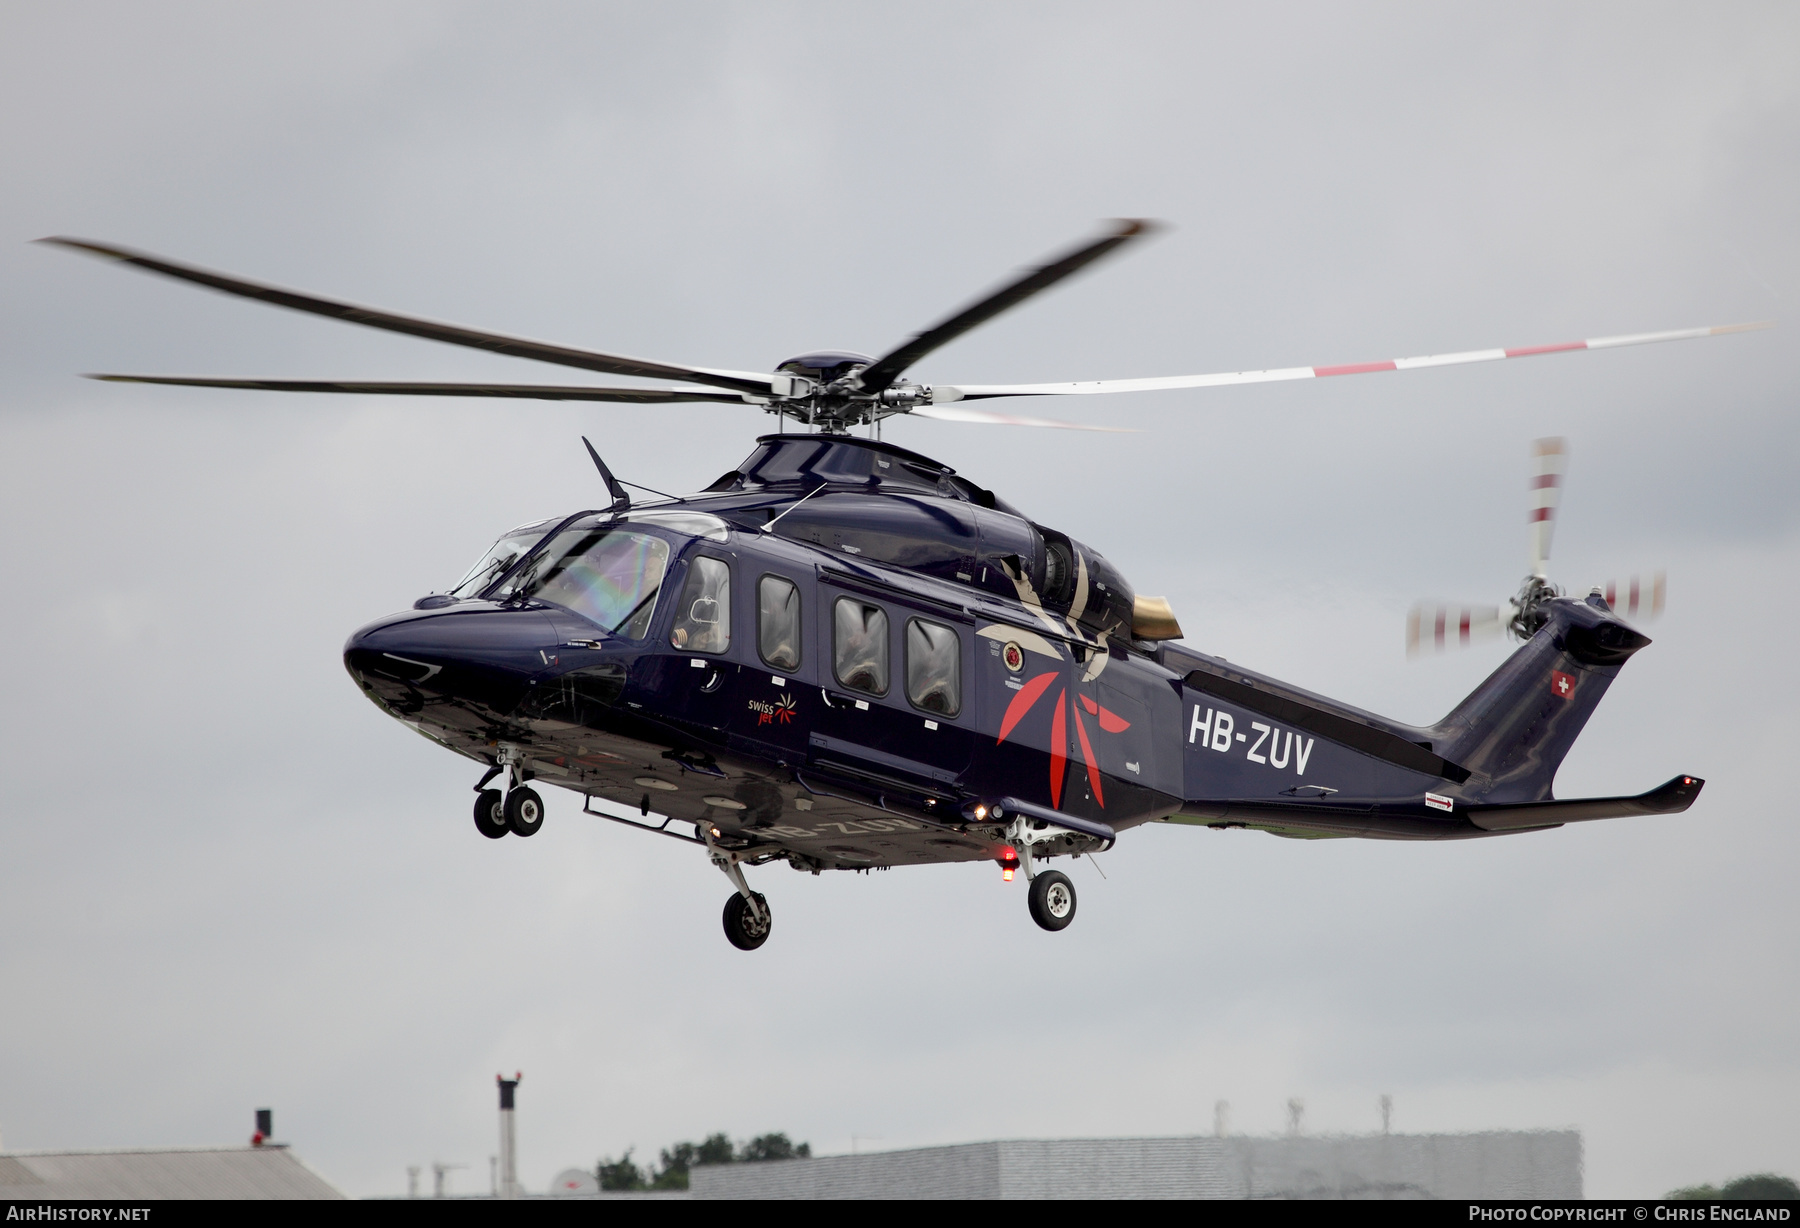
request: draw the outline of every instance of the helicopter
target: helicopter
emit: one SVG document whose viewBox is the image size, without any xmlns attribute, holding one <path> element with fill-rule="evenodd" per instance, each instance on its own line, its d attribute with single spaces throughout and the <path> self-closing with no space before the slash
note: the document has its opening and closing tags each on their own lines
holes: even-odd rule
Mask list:
<svg viewBox="0 0 1800 1228">
<path fill-rule="evenodd" d="M 484 838 L 533 837 L 545 824 L 544 784 L 577 794 L 583 814 L 695 845 L 731 882 L 722 927 L 735 948 L 757 950 L 772 933 L 772 907 L 744 871 L 781 862 L 809 874 L 985 860 L 1027 879 L 1029 915 L 1049 932 L 1073 922 L 1076 888 L 1052 861 L 1107 852 L 1127 830 L 1153 822 L 1258 830 L 1293 838 L 1467 839 L 1550 829 L 1573 821 L 1686 811 L 1705 783 L 1687 774 L 1638 795 L 1562 800 L 1551 789 L 1559 764 L 1626 661 L 1650 642 L 1602 591 L 1568 598 L 1544 576 L 1549 536 L 1535 495 L 1533 573 L 1508 607 L 1416 607 L 1408 627 L 1412 649 L 1508 627 L 1524 643 L 1439 723 L 1415 728 L 1187 647 L 1168 601 L 1139 593 L 1102 554 L 938 461 L 879 439 L 880 422 L 895 415 L 1029 427 L 1115 429 L 978 409 L 972 401 L 1198 388 L 1434 367 L 1715 336 L 1768 326 L 1740 324 L 1331 366 L 1047 384 L 924 384 L 905 377 L 930 352 L 1156 229 L 1146 220 L 1119 220 L 884 354 L 808 351 L 761 373 L 642 360 L 439 323 L 266 285 L 124 248 L 67 237 L 40 240 L 222 292 L 379 329 L 590 371 L 665 382 L 657 387 L 259 379 L 103 374 L 101 381 L 296 392 L 578 400 L 650 405 L 713 401 L 748 405 L 778 417 L 744 462 L 695 493 L 671 497 L 619 480 L 585 437 L 607 504 L 507 531 L 458 583 L 353 632 L 342 653 L 351 680 L 384 713 L 479 767 L 472 819 Z"/>
</svg>

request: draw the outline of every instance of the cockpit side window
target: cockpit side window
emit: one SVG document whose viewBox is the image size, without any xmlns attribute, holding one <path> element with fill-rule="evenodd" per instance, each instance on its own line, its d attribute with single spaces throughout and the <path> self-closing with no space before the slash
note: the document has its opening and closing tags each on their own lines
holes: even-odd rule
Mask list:
<svg viewBox="0 0 1800 1228">
<path fill-rule="evenodd" d="M 758 588 L 758 648 L 762 660 L 773 668 L 789 671 L 798 669 L 801 659 L 801 601 L 798 589 L 792 582 L 774 575 L 766 575 L 761 578 Z"/>
<path fill-rule="evenodd" d="M 890 655 L 887 613 L 880 607 L 843 596 L 834 605 L 834 669 L 838 682 L 847 688 L 882 697 L 888 692 Z"/>
<path fill-rule="evenodd" d="M 954 718 L 960 711 L 960 641 L 956 631 L 949 627 L 915 618 L 910 620 L 907 627 L 906 649 L 907 692 L 909 701 L 917 708 Z"/>
<path fill-rule="evenodd" d="M 547 526 L 534 526 L 530 529 L 517 531 L 500 538 L 482 558 L 450 591 L 450 596 L 460 599 L 469 599 L 478 595 L 508 570 L 544 536 Z"/>
<path fill-rule="evenodd" d="M 730 643 L 730 567 L 723 560 L 703 555 L 694 557 L 677 611 L 670 642 L 676 648 L 691 652 L 720 653 L 727 651 Z"/>
</svg>

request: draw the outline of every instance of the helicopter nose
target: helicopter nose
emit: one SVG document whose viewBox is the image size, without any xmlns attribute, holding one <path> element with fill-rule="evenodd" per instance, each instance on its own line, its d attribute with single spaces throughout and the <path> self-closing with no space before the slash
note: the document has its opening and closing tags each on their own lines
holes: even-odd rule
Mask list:
<svg viewBox="0 0 1800 1228">
<path fill-rule="evenodd" d="M 488 607 L 410 612 L 375 621 L 352 634 L 344 646 L 344 662 L 351 675 L 374 699 L 410 712 L 427 696 L 447 696 L 503 714 L 514 710 L 534 674 L 542 670 L 558 639 L 553 622 L 538 610 L 507 610 Z"/>
</svg>

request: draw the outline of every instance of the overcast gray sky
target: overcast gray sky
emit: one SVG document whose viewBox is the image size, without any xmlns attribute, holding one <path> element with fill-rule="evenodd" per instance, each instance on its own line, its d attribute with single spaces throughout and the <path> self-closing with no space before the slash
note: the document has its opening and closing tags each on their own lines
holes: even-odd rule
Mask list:
<svg viewBox="0 0 1800 1228">
<path fill-rule="evenodd" d="M 1643 1195 L 1761 1168 L 1800 1172 L 1794 772 L 1800 576 L 1796 338 L 1800 338 L 1800 11 L 1791 6 L 968 4 L 0 4 L 0 566 L 0 736 L 13 789 L 0 822 L 0 1128 L 8 1149 L 241 1142 L 262 1104 L 310 1163 L 352 1193 L 399 1193 L 407 1164 L 467 1161 L 460 1188 L 486 1188 L 495 1071 L 520 1069 L 522 1178 L 541 1189 L 558 1168 L 709 1133 L 783 1130 L 825 1152 L 990 1138 L 1206 1132 L 1219 1098 L 1246 1132 L 1274 1132 L 1297 1095 L 1315 1131 L 1370 1131 L 1389 1092 L 1397 1131 L 1580 1126 L 1591 1195 Z M 1783 328 L 1702 342 L 1313 383 L 1062 401 L 1038 411 L 1135 428 L 1102 436 L 907 421 L 888 430 L 1109 555 L 1143 592 L 1168 593 L 1194 645 L 1405 720 L 1435 720 L 1503 657 L 1505 646 L 1409 665 L 1401 630 L 1414 597 L 1501 601 L 1526 568 L 1522 507 L 1529 440 L 1565 433 L 1573 456 L 1552 574 L 1568 586 L 1666 565 L 1671 603 L 1560 773 L 1560 796 L 1638 792 L 1688 770 L 1710 781 L 1692 812 L 1438 847 L 1151 829 L 1077 874 L 1082 914 L 1067 933 L 1043 934 L 989 864 L 835 878 L 757 871 L 780 916 L 770 944 L 747 957 L 718 931 L 726 882 L 689 849 L 587 821 L 555 790 L 541 837 L 488 843 L 471 830 L 468 766 L 380 715 L 343 675 L 340 644 L 354 627 L 452 582 L 503 529 L 601 501 L 580 433 L 628 480 L 690 490 L 738 462 L 768 422 L 748 411 L 313 398 L 87 384 L 79 371 L 566 381 L 569 373 L 298 316 L 26 244 L 47 233 L 81 234 L 375 305 L 584 346 L 754 370 L 811 347 L 883 348 L 1111 216 L 1158 216 L 1173 229 L 931 356 L 917 375 L 941 382 L 1045 381 L 1320 364 L 1770 318 Z"/>
</svg>

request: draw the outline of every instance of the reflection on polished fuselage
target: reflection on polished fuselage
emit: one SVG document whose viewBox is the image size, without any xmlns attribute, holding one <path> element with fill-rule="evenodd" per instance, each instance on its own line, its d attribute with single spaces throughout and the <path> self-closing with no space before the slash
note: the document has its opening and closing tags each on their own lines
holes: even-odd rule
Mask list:
<svg viewBox="0 0 1800 1228">
<path fill-rule="evenodd" d="M 1548 602 L 1545 627 L 1436 727 L 1408 727 L 1152 637 L 1171 633 L 1167 606 L 1138 602 L 1107 560 L 934 461 L 880 442 L 812 435 L 763 437 L 756 453 L 699 495 L 650 507 L 578 514 L 507 533 L 455 588 L 359 630 L 344 648 L 347 668 L 372 701 L 422 734 L 510 779 L 556 784 L 624 811 L 682 821 L 730 863 L 780 860 L 813 871 L 994 858 L 1006 864 L 1027 834 L 1033 858 L 1102 850 L 1118 831 L 1152 820 L 1263 828 L 1283 835 L 1447 839 L 1550 826 L 1568 819 L 1686 808 L 1700 783 L 1686 777 L 1636 799 L 1607 799 L 1593 814 L 1547 810 L 1555 768 L 1625 660 L 1646 642 L 1596 598 Z M 1049 825 L 1028 834 L 993 813 L 1000 801 Z"/>
</svg>

